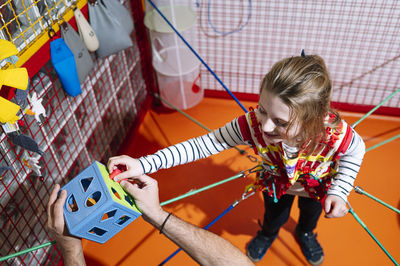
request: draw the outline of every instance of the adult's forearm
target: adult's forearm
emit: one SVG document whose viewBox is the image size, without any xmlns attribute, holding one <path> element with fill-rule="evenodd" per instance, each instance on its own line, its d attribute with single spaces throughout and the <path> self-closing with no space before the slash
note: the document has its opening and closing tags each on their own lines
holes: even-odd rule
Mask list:
<svg viewBox="0 0 400 266">
<path fill-rule="evenodd" d="M 72 246 L 62 247 L 60 248 L 62 253 L 64 264 L 66 266 L 79 266 L 86 265 L 83 250 L 81 245 L 77 246 Z"/>
<path fill-rule="evenodd" d="M 172 215 L 171 215 L 163 228 L 163 233 L 172 241 L 180 247 L 190 256 L 201 265 L 253 265 L 251 261 L 237 248 L 228 241 L 223 238 L 203 229 L 190 224 Z M 168 214 L 167 212 L 164 212 L 150 221 L 156 228 L 160 229 L 161 226 Z"/>
</svg>

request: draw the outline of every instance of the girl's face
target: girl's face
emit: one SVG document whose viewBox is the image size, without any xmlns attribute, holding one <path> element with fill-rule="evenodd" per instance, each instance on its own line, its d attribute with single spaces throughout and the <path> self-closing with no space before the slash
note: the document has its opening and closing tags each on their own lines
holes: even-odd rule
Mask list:
<svg viewBox="0 0 400 266">
<path fill-rule="evenodd" d="M 286 136 L 286 131 L 290 121 L 290 109 L 287 105 L 283 103 L 281 99 L 273 94 L 264 90 L 260 94 L 259 106 L 258 111 L 258 116 L 262 126 L 263 133 L 267 138 L 273 142 L 277 143 L 282 141 L 291 146 L 294 146 L 296 142 L 295 143 L 294 137 L 298 134 L 300 126 L 296 121 Z"/>
</svg>

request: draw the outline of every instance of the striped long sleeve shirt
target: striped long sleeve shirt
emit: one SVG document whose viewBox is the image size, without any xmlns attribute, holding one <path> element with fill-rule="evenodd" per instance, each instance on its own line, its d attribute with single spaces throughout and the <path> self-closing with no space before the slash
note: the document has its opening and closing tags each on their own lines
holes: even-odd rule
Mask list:
<svg viewBox="0 0 400 266">
<path fill-rule="evenodd" d="M 251 142 L 244 141 L 237 118 L 224 126 L 213 131 L 205 135 L 187 140 L 177 144 L 158 151 L 154 154 L 145 156 L 139 158 L 144 173 L 153 173 L 161 169 L 166 169 L 175 166 L 195 161 L 207 157 L 238 145 L 247 145 L 251 146 Z M 340 158 L 339 163 L 338 174 L 333 178 L 331 186 L 327 195 L 335 195 L 340 197 L 346 201 L 349 194 L 353 187 L 354 181 L 357 175 L 365 152 L 365 146 L 363 141 L 359 135 L 353 130 L 354 134 L 350 144 L 347 150 Z"/>
</svg>

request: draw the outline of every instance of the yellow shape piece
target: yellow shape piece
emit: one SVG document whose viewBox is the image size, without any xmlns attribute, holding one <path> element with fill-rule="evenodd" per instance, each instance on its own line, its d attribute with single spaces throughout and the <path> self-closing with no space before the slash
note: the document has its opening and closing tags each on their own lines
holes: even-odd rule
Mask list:
<svg viewBox="0 0 400 266">
<path fill-rule="evenodd" d="M 35 115 L 35 111 L 34 113 L 31 109 L 27 108 L 26 108 L 24 112 L 26 113 L 24 114 L 31 115 Z"/>
<path fill-rule="evenodd" d="M 13 43 L 3 39 L 0 39 L 0 60 L 2 60 L 14 55 L 18 55 L 18 51 L 16 47 Z"/>
<path fill-rule="evenodd" d="M 6 123 L 8 122 L 13 124 L 20 118 L 16 115 L 20 108 L 19 106 L 9 101 L 2 97 L 0 97 L 0 122 L 2 123 Z"/>
<path fill-rule="evenodd" d="M 88 204 L 89 207 L 95 205 L 97 203 L 94 199 L 89 197 L 88 199 L 88 203 L 89 201 L 91 205 Z"/>
<path fill-rule="evenodd" d="M 26 68 L 16 68 L 14 69 L 0 70 L 0 89 L 2 85 L 6 85 L 15 88 L 22 90 L 26 90 L 28 86 L 28 79 L 29 81 L 28 73 Z"/>
</svg>

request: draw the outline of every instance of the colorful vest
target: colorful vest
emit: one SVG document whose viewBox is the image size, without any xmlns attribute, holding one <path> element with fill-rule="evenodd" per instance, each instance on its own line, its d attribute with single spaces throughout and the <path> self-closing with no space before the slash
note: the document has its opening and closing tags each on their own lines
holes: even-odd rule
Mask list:
<svg viewBox="0 0 400 266">
<path fill-rule="evenodd" d="M 239 118 L 239 124 L 245 141 L 250 141 L 256 153 L 262 158 L 265 171 L 260 174 L 257 179 L 256 185 L 261 187 L 262 191 L 266 191 L 269 195 L 279 199 L 295 182 L 299 182 L 304 188 L 311 198 L 314 198 L 322 202 L 325 198 L 331 183 L 331 179 L 336 175 L 337 171 L 339 158 L 349 147 L 353 134 L 352 130 L 343 119 L 335 128 L 326 127 L 326 141 L 320 142 L 313 155 L 307 155 L 304 149 L 300 149 L 297 157 L 293 159 L 288 159 L 284 154 L 282 143 L 269 143 L 267 137 L 262 133 L 261 124 L 257 119 L 256 115 L 252 107 L 249 113 Z M 329 114 L 328 121 L 333 121 L 335 114 Z"/>
</svg>

